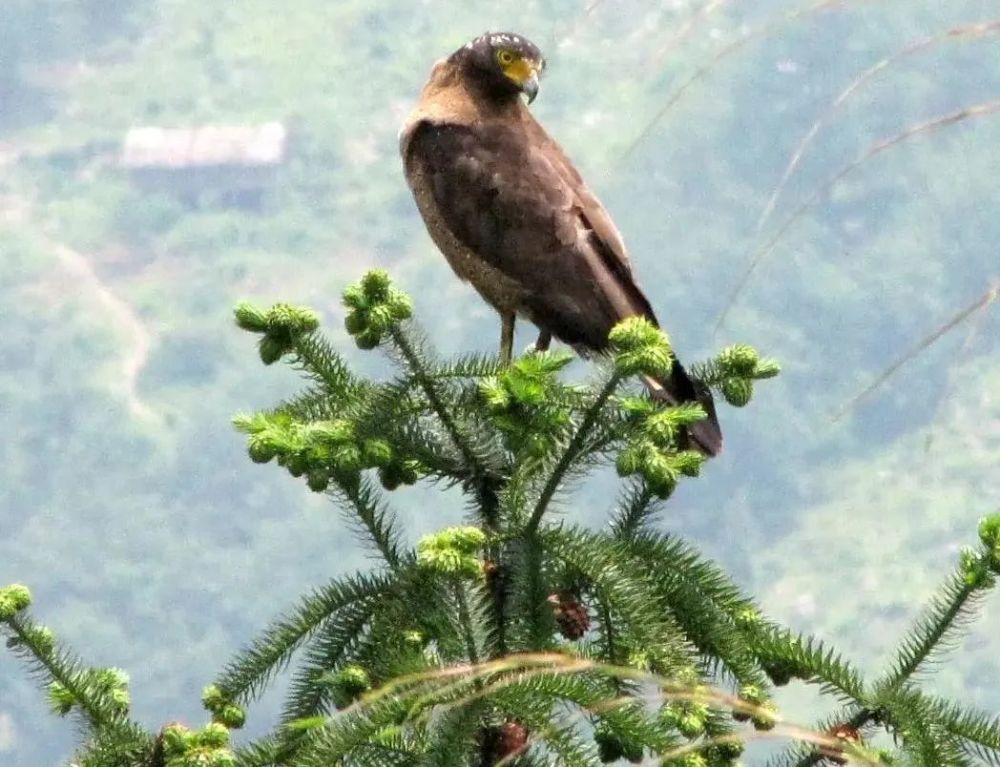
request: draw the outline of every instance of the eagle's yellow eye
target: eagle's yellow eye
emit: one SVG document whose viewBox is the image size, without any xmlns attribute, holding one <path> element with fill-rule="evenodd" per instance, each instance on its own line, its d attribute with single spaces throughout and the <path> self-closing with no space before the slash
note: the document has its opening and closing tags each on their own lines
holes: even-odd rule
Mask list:
<svg viewBox="0 0 1000 767">
<path fill-rule="evenodd" d="M 498 51 L 497 55 L 497 59 L 499 63 L 503 66 L 507 66 L 513 63 L 515 56 L 511 51 L 505 49 Z"/>
</svg>

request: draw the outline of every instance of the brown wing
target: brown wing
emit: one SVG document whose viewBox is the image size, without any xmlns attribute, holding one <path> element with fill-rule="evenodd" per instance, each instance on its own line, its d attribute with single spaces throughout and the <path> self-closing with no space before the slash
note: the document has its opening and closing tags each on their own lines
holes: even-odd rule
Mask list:
<svg viewBox="0 0 1000 767">
<path fill-rule="evenodd" d="M 408 161 L 420 163 L 439 213 L 453 235 L 474 254 L 522 286 L 524 299 L 518 310 L 563 341 L 597 350 L 605 347 L 609 330 L 622 318 L 639 314 L 654 318 L 652 309 L 611 247 L 597 235 L 574 188 L 544 151 L 526 141 L 524 134 L 501 124 L 458 125 L 424 122 L 416 126 L 407 144 Z"/>
<path fill-rule="evenodd" d="M 540 124 L 529 113 L 526 126 L 532 142 L 543 149 L 548 160 L 568 184 L 573 188 L 577 203 L 599 241 L 607 251 L 607 257 L 611 261 L 609 265 L 614 271 L 627 274 L 632 277 L 631 263 L 622 236 L 604 207 L 597 197 L 591 193 L 580 174 L 556 141 L 552 139 Z"/>
<path fill-rule="evenodd" d="M 437 218 L 470 253 L 518 285 L 519 304 L 515 309 L 567 344 L 598 351 L 606 348 L 609 331 L 622 319 L 639 314 L 657 322 L 651 306 L 634 281 L 622 240 L 602 205 L 586 189 L 577 172 L 550 138 L 529 140 L 522 132 L 501 123 L 478 123 L 473 126 L 422 121 L 407 135 L 404 153 L 408 173 L 413 162 L 419 164 L 422 183 L 428 185 Z M 687 434 L 705 452 L 713 456 L 721 447 L 721 435 L 710 392 L 692 380 L 676 360 L 668 380 L 649 382 L 656 395 L 674 402 L 700 401 L 710 417 L 690 427 Z M 484 295 L 490 294 L 488 287 L 477 286 Z"/>
</svg>

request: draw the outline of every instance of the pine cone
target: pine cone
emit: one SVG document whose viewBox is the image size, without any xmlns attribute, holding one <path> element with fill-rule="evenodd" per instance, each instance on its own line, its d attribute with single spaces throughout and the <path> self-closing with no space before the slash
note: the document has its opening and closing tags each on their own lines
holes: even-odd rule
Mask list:
<svg viewBox="0 0 1000 767">
<path fill-rule="evenodd" d="M 510 759 L 515 757 L 525 750 L 528 744 L 528 730 L 522 723 L 515 721 L 506 721 L 500 725 L 487 728 L 483 733 L 482 740 L 483 755 L 486 764 L 493 765 L 506 759 Z"/>
<path fill-rule="evenodd" d="M 554 615 L 561 634 L 564 638 L 571 640 L 578 640 L 590 629 L 590 617 L 586 606 L 578 600 L 571 597 L 561 598 L 556 594 L 551 594 L 548 598 L 549 603 L 553 605 Z"/>
<path fill-rule="evenodd" d="M 501 758 L 505 758 L 514 756 L 520 753 L 526 748 L 528 740 L 528 730 L 521 722 L 509 721 L 503 723 L 500 727 L 499 749 Z"/>
</svg>

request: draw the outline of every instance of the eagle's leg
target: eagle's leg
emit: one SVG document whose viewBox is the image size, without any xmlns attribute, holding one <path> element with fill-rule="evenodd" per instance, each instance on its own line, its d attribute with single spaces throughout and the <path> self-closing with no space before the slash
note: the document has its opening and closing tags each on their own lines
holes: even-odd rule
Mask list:
<svg viewBox="0 0 1000 767">
<path fill-rule="evenodd" d="M 502 325 L 500 347 L 500 354 L 502 365 L 509 365 L 512 359 L 512 352 L 514 339 L 515 319 L 515 314 L 511 313 L 501 313 Z"/>
<path fill-rule="evenodd" d="M 535 348 L 536 352 L 543 352 L 548 350 L 552 339 L 552 335 L 550 331 L 543 329 L 540 332 L 535 344 Z"/>
</svg>

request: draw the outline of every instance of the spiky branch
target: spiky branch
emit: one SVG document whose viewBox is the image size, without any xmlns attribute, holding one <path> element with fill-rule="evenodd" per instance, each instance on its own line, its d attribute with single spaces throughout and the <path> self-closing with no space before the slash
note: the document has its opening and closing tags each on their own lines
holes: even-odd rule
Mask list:
<svg viewBox="0 0 1000 767">
<path fill-rule="evenodd" d="M 998 720 L 920 691 L 916 677 L 955 640 L 1000 572 L 1000 516 L 983 522 L 980 547 L 963 553 L 959 567 L 901 643 L 887 674 L 871 683 L 832 647 L 773 622 L 724 572 L 686 541 L 652 527 L 652 518 L 683 478 L 698 476 L 703 458 L 678 446 L 684 428 L 705 415 L 695 406 L 670 407 L 628 391 L 635 377 L 667 375 L 672 354 L 667 337 L 642 319 L 628 320 L 612 332 L 609 365 L 597 384 L 586 386 L 562 381 L 569 354 L 532 352 L 505 366 L 480 357 L 439 363 L 409 317 L 409 300 L 378 272 L 346 291 L 347 328 L 361 348 L 385 348 L 400 370 L 388 383 L 357 377 L 319 331 L 315 312 L 283 304 L 264 310 L 243 303 L 236 311 L 239 326 L 258 335 L 261 358 L 267 365 L 284 359 L 306 376 L 311 388 L 272 410 L 236 418 L 254 462 L 276 464 L 332 499 L 382 559 L 372 573 L 335 579 L 311 592 L 235 656 L 202 697 L 212 722 L 197 731 L 173 724 L 152 735 L 128 721 L 124 679 L 117 671 L 85 669 L 23 615 L 29 598 L 21 586 L 0 590 L 0 623 L 15 651 L 28 658 L 47 683 L 56 710 L 79 712 L 89 735 L 81 754 L 81 767 L 287 767 L 421 765 L 591 765 L 653 756 L 674 767 L 721 767 L 735 764 L 749 730 L 797 742 L 777 764 L 880 764 L 890 757 L 867 749 L 863 740 L 880 726 L 897 740 L 896 754 L 925 766 L 1000 760 Z M 476 523 L 439 530 L 409 547 L 384 494 L 424 478 L 462 487 Z M 608 530 L 596 531 L 560 522 L 551 511 L 556 499 L 569 498 L 576 480 L 601 464 L 612 464 L 627 484 Z M 778 375 L 778 365 L 737 344 L 692 370 L 737 408 L 750 403 L 756 383 Z M 809 730 L 784 722 L 771 701 L 771 690 L 795 678 L 842 702 L 843 713 Z M 243 725 L 245 710 L 288 665 L 295 664 L 279 724 L 270 734 L 235 751 L 229 747 L 229 730 Z"/>
</svg>

